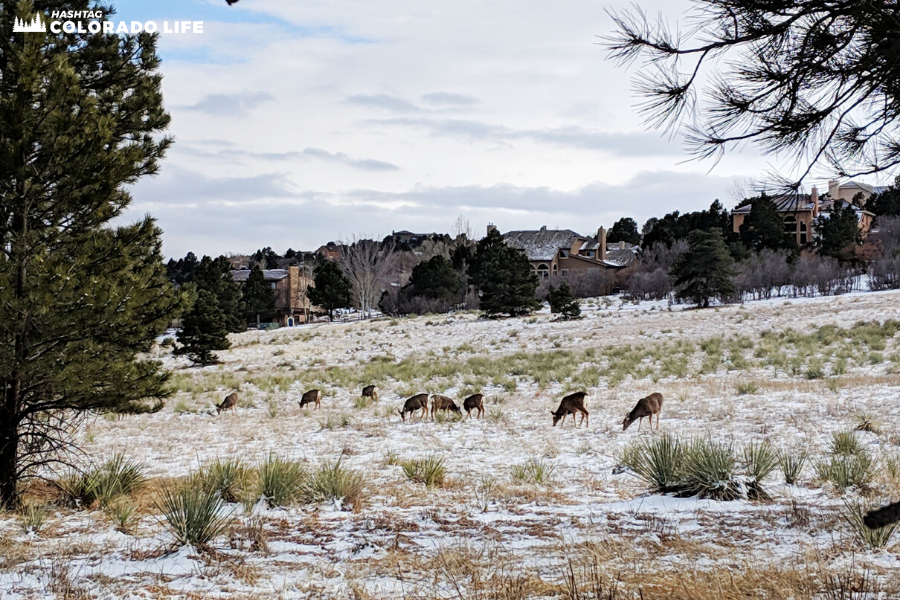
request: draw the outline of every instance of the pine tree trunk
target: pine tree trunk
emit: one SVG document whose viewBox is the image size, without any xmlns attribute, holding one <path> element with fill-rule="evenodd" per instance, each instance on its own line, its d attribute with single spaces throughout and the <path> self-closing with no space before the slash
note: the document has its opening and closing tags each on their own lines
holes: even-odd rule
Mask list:
<svg viewBox="0 0 900 600">
<path fill-rule="evenodd" d="M 18 439 L 18 418 L 15 411 L 18 399 L 20 385 L 18 381 L 4 381 L 5 392 L 3 398 L 3 403 L 0 407 L 0 507 L 13 508 L 17 500 L 17 478 L 18 466 L 17 461 Z"/>
</svg>

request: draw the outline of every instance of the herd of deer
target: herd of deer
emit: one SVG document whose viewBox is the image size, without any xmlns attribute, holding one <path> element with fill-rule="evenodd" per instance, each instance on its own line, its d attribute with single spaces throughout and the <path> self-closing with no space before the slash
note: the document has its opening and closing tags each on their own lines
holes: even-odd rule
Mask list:
<svg viewBox="0 0 900 600">
<path fill-rule="evenodd" d="M 589 426 L 589 413 L 585 407 L 586 392 L 581 391 L 563 397 L 556 411 L 551 411 L 554 426 L 561 420 L 565 423 L 565 418 L 571 413 L 573 424 L 577 428 L 583 423 Z M 627 429 L 634 421 L 638 419 L 640 429 L 644 417 L 648 417 L 653 429 L 653 416 L 656 415 L 656 429 L 659 429 L 659 415 L 664 401 L 661 393 L 653 393 L 639 400 L 634 408 L 623 420 L 623 431 Z M 429 397 L 427 393 L 420 393 L 406 400 L 402 409 L 398 411 L 403 421 L 409 412 L 412 419 L 421 409 L 421 419 L 429 414 Z M 436 412 L 440 411 L 461 413 L 460 407 L 448 396 L 433 393 L 431 397 L 430 414 L 433 421 Z M 474 409 L 477 419 L 484 415 L 484 394 L 476 393 L 464 399 L 463 406 L 468 419 Z M 317 388 L 304 393 L 299 401 L 300 408 L 313 403 L 317 409 L 321 407 L 322 393 Z M 225 397 L 222 403 L 216 406 L 217 414 L 228 409 L 234 409 L 238 400 L 238 394 L 234 392 Z M 368 385 L 362 389 L 361 396 L 377 402 L 378 396 L 376 385 Z M 576 414 L 581 414 L 581 419 L 576 423 Z"/>
</svg>

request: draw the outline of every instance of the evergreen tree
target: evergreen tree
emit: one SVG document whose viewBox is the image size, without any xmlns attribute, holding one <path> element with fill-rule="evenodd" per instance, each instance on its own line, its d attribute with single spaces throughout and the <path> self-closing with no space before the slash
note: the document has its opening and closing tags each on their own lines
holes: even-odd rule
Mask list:
<svg viewBox="0 0 900 600">
<path fill-rule="evenodd" d="M 348 307 L 352 305 L 352 297 L 351 284 L 337 263 L 325 260 L 316 267 L 314 273 L 314 286 L 307 287 L 307 294 L 311 303 L 327 311 L 330 320 L 333 320 L 333 310 Z"/>
<path fill-rule="evenodd" d="M 196 291 L 196 298 L 191 307 L 182 317 L 182 327 L 177 336 L 178 342 L 183 345 L 173 352 L 176 356 L 185 355 L 193 362 L 203 366 L 217 363 L 218 359 L 212 351 L 225 350 L 230 347 L 224 313 L 218 305 L 215 295 L 206 290 L 201 289 Z"/>
<path fill-rule="evenodd" d="M 259 266 L 264 269 L 274 269 L 278 268 L 279 256 L 273 251 L 271 247 L 266 247 L 255 252 L 251 257 L 258 267 Z"/>
<path fill-rule="evenodd" d="M 258 266 L 254 266 L 243 288 L 244 317 L 246 322 L 252 320 L 256 322 L 258 327 L 260 323 L 271 321 L 275 316 L 276 309 L 275 304 L 275 297 L 270 283 L 266 281 L 264 274 Z"/>
<path fill-rule="evenodd" d="M 886 189 L 869 197 L 865 205 L 865 209 L 873 213 L 878 217 L 885 216 L 896 216 L 900 215 L 900 176 L 898 176 L 892 185 Z"/>
<path fill-rule="evenodd" d="M 438 255 L 413 267 L 409 284 L 409 292 L 413 295 L 423 296 L 429 298 L 450 301 L 458 301 L 462 284 L 459 276 L 450 261 L 440 255 Z"/>
<path fill-rule="evenodd" d="M 551 285 L 548 291 L 548 303 L 553 314 L 559 314 L 566 319 L 573 319 L 579 317 L 581 314 L 579 302 L 575 299 L 570 286 L 567 282 L 562 282 L 558 289 Z"/>
<path fill-rule="evenodd" d="M 192 281 L 196 284 L 197 289 L 202 289 L 210 292 L 216 297 L 219 308 L 223 311 L 226 329 L 234 334 L 245 330 L 247 321 L 244 314 L 241 284 L 235 281 L 231 273 L 230 263 L 226 257 L 220 256 L 215 259 L 204 256 L 195 270 Z"/>
<path fill-rule="evenodd" d="M 640 245 L 641 237 L 637 227 L 637 223 L 632 219 L 627 217 L 616 221 L 607 234 L 607 243 L 617 243 L 620 241 L 624 241 L 632 245 Z"/>
<path fill-rule="evenodd" d="M 486 237 L 480 240 L 469 267 L 470 278 L 480 294 L 481 309 L 489 316 L 504 314 L 515 316 L 526 314 L 540 307 L 541 303 L 534 296 L 539 282 L 536 275 L 532 272 L 530 264 L 525 254 L 518 250 L 507 246 L 498 231 L 492 230 Z"/>
<path fill-rule="evenodd" d="M 712 298 L 719 296 L 726 296 L 734 293 L 733 270 L 734 262 L 722 237 L 718 231 L 709 232 L 697 230 L 690 232 L 688 238 L 689 249 L 678 257 L 672 267 L 671 273 L 674 279 L 678 298 L 690 300 L 702 308 L 707 308 Z"/>
<path fill-rule="evenodd" d="M 764 194 L 760 196 L 744 202 L 750 204 L 751 208 L 749 213 L 740 227 L 740 239 L 746 247 L 758 252 L 765 249 L 775 250 L 784 249 L 797 251 L 796 238 L 784 234 L 784 222 L 777 212 L 777 208 L 773 200 Z"/>
<path fill-rule="evenodd" d="M 176 286 L 180 286 L 193 280 L 194 274 L 199 264 L 199 261 L 194 253 L 188 252 L 184 258 L 177 261 L 170 259 L 166 266 L 166 272 L 167 276 Z"/>
<path fill-rule="evenodd" d="M 853 249 L 855 245 L 861 242 L 861 237 L 858 218 L 852 204 L 836 201 L 835 206 L 830 213 L 820 216 L 816 221 L 815 226 L 819 236 L 818 246 L 820 255 L 833 257 L 844 263 L 850 262 L 853 258 Z"/>
<path fill-rule="evenodd" d="M 23 481 L 51 462 L 65 459 L 73 431 L 87 412 L 134 413 L 160 409 L 167 377 L 158 363 L 146 358 L 156 339 L 176 316 L 181 304 L 162 263 L 160 232 L 149 217 L 128 226 L 116 223 L 131 202 L 130 187 L 143 176 L 155 173 L 170 141 L 163 133 L 170 122 L 162 104 L 154 35 L 125 36 L 70 33 L 11 33 L 14 17 L 30 20 L 34 15 L 30 2 L 6 2 L 0 8 L 0 232 L 0 505 L 14 507 Z M 95 5 L 84 0 L 43 0 L 40 10 L 87 10 Z"/>
</svg>

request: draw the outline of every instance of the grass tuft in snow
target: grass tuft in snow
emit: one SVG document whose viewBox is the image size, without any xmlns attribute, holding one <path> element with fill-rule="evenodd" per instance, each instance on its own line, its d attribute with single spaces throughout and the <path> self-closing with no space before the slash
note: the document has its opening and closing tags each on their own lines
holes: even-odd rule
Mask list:
<svg viewBox="0 0 900 600">
<path fill-rule="evenodd" d="M 216 538 L 228 530 L 232 522 L 232 514 L 226 510 L 225 502 L 217 491 L 206 489 L 195 480 L 162 491 L 156 503 L 162 515 L 162 522 L 173 535 L 179 545 L 190 545 L 203 550 Z"/>
<path fill-rule="evenodd" d="M 756 394 L 759 389 L 758 385 L 754 382 L 750 381 L 736 383 L 736 391 L 738 395 L 749 395 Z"/>
<path fill-rule="evenodd" d="M 289 505 L 298 499 L 303 485 L 306 479 L 306 471 L 299 462 L 281 458 L 273 454 L 269 454 L 258 464 L 258 488 L 257 497 L 264 496 L 269 506 L 285 506 Z"/>
<path fill-rule="evenodd" d="M 343 507 L 358 509 L 367 480 L 362 473 L 342 467 L 341 457 L 334 461 L 323 463 L 309 478 L 304 487 L 304 494 L 309 502 L 320 502 L 340 500 Z"/>
<path fill-rule="evenodd" d="M 855 431 L 872 432 L 870 433 L 880 434 L 881 432 L 879 425 L 874 418 L 866 414 L 861 414 L 856 416 L 857 424 L 854 429 Z"/>
<path fill-rule="evenodd" d="M 687 444 L 684 451 L 684 462 L 682 466 L 682 478 L 680 495 L 721 500 L 734 500 L 741 497 L 740 489 L 734 478 L 736 463 L 734 452 L 731 445 L 703 439 L 695 439 Z"/>
<path fill-rule="evenodd" d="M 430 456 L 424 459 L 416 459 L 401 461 L 401 465 L 407 478 L 412 481 L 419 483 L 423 483 L 429 487 L 441 487 L 445 481 L 446 471 L 444 463 L 444 459 L 433 456 Z"/>
<path fill-rule="evenodd" d="M 209 490 L 218 492 L 225 502 L 232 503 L 240 502 L 248 488 L 251 476 L 251 471 L 244 462 L 234 456 L 227 458 L 220 458 L 204 466 L 197 475 L 203 487 Z"/>
<path fill-rule="evenodd" d="M 514 465 L 511 470 L 512 479 L 519 483 L 542 485 L 550 482 L 556 465 L 546 463 L 542 457 L 541 459 L 530 459 L 519 465 Z"/>
<path fill-rule="evenodd" d="M 855 503 L 845 502 L 841 514 L 850 525 L 857 538 L 866 548 L 879 549 L 886 549 L 893 535 L 900 526 L 900 523 L 894 523 L 878 529 L 871 529 L 865 525 L 863 520 L 866 513 L 876 506 L 864 506 L 860 503 Z"/>
<path fill-rule="evenodd" d="M 760 483 L 779 466 L 779 453 L 766 441 L 759 443 L 754 441 L 743 448 L 742 459 L 744 471 L 749 479 L 747 486 L 748 498 L 766 500 L 771 498 Z"/>
<path fill-rule="evenodd" d="M 866 489 L 877 474 L 877 463 L 865 450 L 860 449 L 858 453 L 852 454 L 833 454 L 827 459 L 817 464 L 816 468 L 819 479 L 829 482 L 842 494 L 851 487 Z"/>
<path fill-rule="evenodd" d="M 831 454 L 850 455 L 857 454 L 862 451 L 862 446 L 854 432 L 836 432 L 832 434 Z"/>
<path fill-rule="evenodd" d="M 133 525 L 136 509 L 134 503 L 129 499 L 125 497 L 120 497 L 103 506 L 103 511 L 115 526 L 117 531 L 124 533 L 128 533 Z"/>
<path fill-rule="evenodd" d="M 45 505 L 31 502 L 26 502 L 20 509 L 20 520 L 23 531 L 27 533 L 39 533 L 45 522 L 47 514 L 47 509 Z"/>
<path fill-rule="evenodd" d="M 676 436 L 667 433 L 660 436 L 636 442 L 625 447 L 620 458 L 620 463 L 635 475 L 649 485 L 654 492 L 665 493 L 678 489 L 680 478 L 680 470 L 684 457 L 684 448 Z"/>
<path fill-rule="evenodd" d="M 779 465 L 784 478 L 785 483 L 792 485 L 797 481 L 809 456 L 807 451 L 795 449 L 788 449 L 780 451 L 778 459 Z"/>
</svg>

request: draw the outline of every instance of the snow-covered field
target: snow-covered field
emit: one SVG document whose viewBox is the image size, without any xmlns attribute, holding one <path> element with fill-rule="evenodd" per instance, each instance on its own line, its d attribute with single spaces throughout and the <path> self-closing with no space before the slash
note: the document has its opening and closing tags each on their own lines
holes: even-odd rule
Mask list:
<svg viewBox="0 0 900 600">
<path fill-rule="evenodd" d="M 135 500 L 139 519 L 127 534 L 118 532 L 102 511 L 51 507 L 40 531 L 24 533 L 20 516 L 0 514 L 0 598 L 459 598 L 638 598 L 726 598 L 900 598 L 897 554 L 864 548 L 840 513 L 845 501 L 862 498 L 855 489 L 843 495 L 816 478 L 814 464 L 826 456 L 834 432 L 851 431 L 864 415 L 876 422 L 881 432 L 855 434 L 883 465 L 865 501 L 900 496 L 900 483 L 887 465 L 900 449 L 900 335 L 868 347 L 840 330 L 829 344 L 776 334 L 792 329 L 803 337 L 831 324 L 855 332 L 860 323 L 900 319 L 900 293 L 886 292 L 800 300 L 779 299 L 698 311 L 662 303 L 624 304 L 613 298 L 586 302 L 582 320 L 561 323 L 548 314 L 489 322 L 468 314 L 315 326 L 237 335 L 217 366 L 199 369 L 158 349 L 178 391 L 158 414 L 91 421 L 78 436 L 86 455 L 98 460 L 120 451 L 142 463 L 151 483 Z M 176 547 L 153 506 L 154 490 L 218 457 L 237 457 L 252 464 L 270 453 L 316 465 L 337 458 L 367 478 L 363 499 L 356 510 L 342 510 L 333 503 L 254 509 L 268 540 L 267 552 L 240 548 L 223 535 L 209 552 Z M 638 399 L 656 390 L 665 396 L 660 431 L 733 443 L 737 451 L 750 441 L 768 441 L 777 448 L 807 449 L 812 457 L 796 485 L 785 485 L 778 469 L 766 481 L 772 502 L 702 500 L 648 494 L 644 483 L 616 466 L 623 448 L 653 434 L 634 425 L 623 433 L 622 418 Z M 401 420 L 396 410 L 417 390 L 457 397 L 479 390 L 486 394 L 486 419 Z M 564 393 L 585 387 L 590 427 L 552 426 L 551 413 Z M 398 462 L 431 456 L 444 459 L 448 481 L 434 489 L 408 480 Z M 512 469 L 531 459 L 553 469 L 549 483 L 533 484 L 514 479 Z M 314 386 L 326 393 L 320 410 L 299 409 L 299 395 Z M 239 388 L 240 407 L 217 417 L 212 404 Z M 379 402 L 357 408 L 361 383 L 378 384 Z M 235 505 L 238 525 L 251 521 L 242 505 Z M 588 584 L 602 580 L 605 596 Z"/>
</svg>

